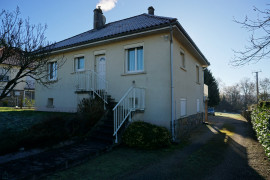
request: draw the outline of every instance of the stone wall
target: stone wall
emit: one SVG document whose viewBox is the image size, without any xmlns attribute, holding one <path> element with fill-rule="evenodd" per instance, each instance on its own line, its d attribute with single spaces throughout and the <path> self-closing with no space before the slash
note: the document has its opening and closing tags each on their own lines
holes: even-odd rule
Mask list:
<svg viewBox="0 0 270 180">
<path fill-rule="evenodd" d="M 189 137 L 191 131 L 203 123 L 203 121 L 204 113 L 199 113 L 192 115 L 182 118 L 179 119 L 175 121 L 175 133 L 176 141 L 178 141 L 185 138 Z"/>
</svg>

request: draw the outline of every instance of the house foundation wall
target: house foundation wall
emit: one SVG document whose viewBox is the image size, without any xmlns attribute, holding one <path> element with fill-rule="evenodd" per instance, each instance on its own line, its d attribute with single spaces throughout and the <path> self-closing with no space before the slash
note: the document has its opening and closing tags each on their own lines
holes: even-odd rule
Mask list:
<svg viewBox="0 0 270 180">
<path fill-rule="evenodd" d="M 183 118 L 179 118 L 179 119 L 175 121 L 174 126 L 175 124 L 175 135 L 176 141 L 182 140 L 189 137 L 191 131 L 195 129 L 199 126 L 202 125 L 203 121 L 204 113 L 197 113 Z"/>
</svg>

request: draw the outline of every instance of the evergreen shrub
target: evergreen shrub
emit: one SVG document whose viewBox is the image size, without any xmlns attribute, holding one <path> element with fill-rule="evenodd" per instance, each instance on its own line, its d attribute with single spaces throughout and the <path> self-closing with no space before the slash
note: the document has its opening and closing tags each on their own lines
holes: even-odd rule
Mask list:
<svg viewBox="0 0 270 180">
<path fill-rule="evenodd" d="M 169 131 L 164 127 L 157 126 L 152 124 L 140 121 L 138 121 L 130 124 L 123 134 L 123 143 L 130 147 L 135 147 L 143 149 L 155 149 L 169 146 L 171 143 L 171 136 Z"/>
</svg>

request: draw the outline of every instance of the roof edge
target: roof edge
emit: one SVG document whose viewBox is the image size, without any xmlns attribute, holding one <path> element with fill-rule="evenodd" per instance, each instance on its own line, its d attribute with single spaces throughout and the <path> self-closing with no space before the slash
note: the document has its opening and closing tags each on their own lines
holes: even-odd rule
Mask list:
<svg viewBox="0 0 270 180">
<path fill-rule="evenodd" d="M 210 63 L 204 55 L 200 50 L 193 40 L 192 39 L 185 30 L 182 26 L 177 20 L 176 22 L 171 25 L 175 25 L 180 29 L 178 30 L 184 34 L 184 35 L 195 49 L 203 59 L 209 67 Z"/>
</svg>

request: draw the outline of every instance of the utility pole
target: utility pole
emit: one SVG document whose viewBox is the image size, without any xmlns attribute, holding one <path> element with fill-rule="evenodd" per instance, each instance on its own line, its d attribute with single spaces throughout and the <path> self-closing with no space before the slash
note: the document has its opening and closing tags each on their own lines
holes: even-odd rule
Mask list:
<svg viewBox="0 0 270 180">
<path fill-rule="evenodd" d="M 256 74 L 256 83 L 257 97 L 257 105 L 259 101 L 259 90 L 258 77 L 258 73 L 262 71 L 255 71 L 257 72 L 252 72 Z"/>
</svg>

